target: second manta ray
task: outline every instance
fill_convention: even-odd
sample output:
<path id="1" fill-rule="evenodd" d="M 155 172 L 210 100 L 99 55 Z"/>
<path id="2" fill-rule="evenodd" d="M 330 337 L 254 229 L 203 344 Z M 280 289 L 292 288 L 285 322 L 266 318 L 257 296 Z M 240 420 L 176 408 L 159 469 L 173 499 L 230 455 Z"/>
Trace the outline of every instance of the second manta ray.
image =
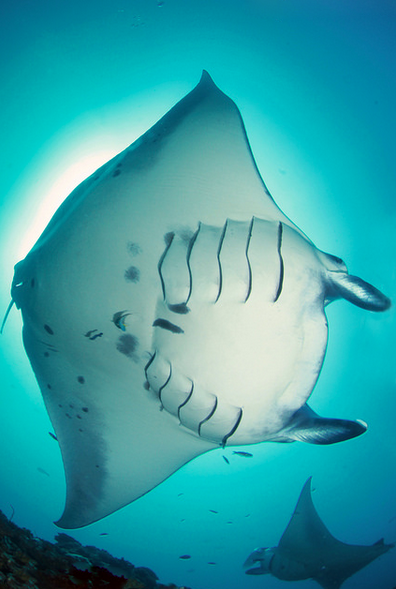
<path id="1" fill-rule="evenodd" d="M 277 547 L 269 548 L 258 548 L 251 553 L 244 565 L 247 574 L 254 575 L 271 574 L 280 580 L 293 581 L 312 579 L 319 583 L 323 589 L 339 589 L 345 580 L 394 547 L 393 543 L 385 544 L 383 538 L 371 545 L 354 545 L 343 543 L 332 536 L 318 515 L 313 504 L 311 494 L 311 477 L 306 482 L 301 493 L 292 517 Z"/>
<path id="2" fill-rule="evenodd" d="M 319 444 L 339 442 L 361 434 L 367 428 L 363 422 L 318 417 L 306 404 L 319 375 L 328 341 L 324 306 L 340 296 L 365 309 L 383 312 L 391 302 L 373 286 L 349 274 L 342 260 L 319 250 L 277 207 L 261 179 L 252 155 L 240 113 L 233 101 L 217 88 L 206 71 L 198 85 L 145 134 L 77 187 L 60 207 L 29 254 L 16 265 L 11 297 L 23 314 L 23 341 L 58 439 L 64 463 L 67 487 L 66 507 L 57 525 L 68 529 L 95 522 L 143 495 L 194 457 L 216 447 L 271 441 L 290 442 L 296 440 Z"/>

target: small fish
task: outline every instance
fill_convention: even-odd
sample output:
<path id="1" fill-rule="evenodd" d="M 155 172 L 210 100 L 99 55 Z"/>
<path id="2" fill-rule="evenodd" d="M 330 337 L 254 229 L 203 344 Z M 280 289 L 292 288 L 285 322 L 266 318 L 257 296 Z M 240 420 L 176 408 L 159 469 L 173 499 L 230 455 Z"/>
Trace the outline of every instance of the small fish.
<path id="1" fill-rule="evenodd" d="M 216 565 L 216 562 L 210 561 L 207 563 L 210 565 Z"/>
<path id="2" fill-rule="evenodd" d="M 94 340 L 98 338 L 103 336 L 103 334 L 101 331 L 100 333 L 93 335 L 88 339 L 93 340 Z"/>
<path id="3" fill-rule="evenodd" d="M 126 331 L 125 320 L 125 318 L 132 314 L 125 310 L 114 313 L 112 320 L 113 322 L 116 326 L 117 327 L 123 331 Z"/>
<path id="4" fill-rule="evenodd" d="M 99 536 L 106 536 L 109 534 L 107 533 L 103 532 L 105 533 L 100 533 Z"/>
<path id="5" fill-rule="evenodd" d="M 58 441 L 57 437 L 56 436 L 56 435 L 51 432 L 48 432 L 51 437 L 56 441 Z"/>
<path id="6" fill-rule="evenodd" d="M 48 476 L 48 477 L 50 476 L 49 473 L 42 468 L 41 467 L 37 467 L 37 471 L 44 475 Z"/>
<path id="7" fill-rule="evenodd" d="M 233 451 L 233 454 L 243 457 L 249 458 L 254 456 L 250 453 L 249 452 L 241 451 Z"/>
<path id="8" fill-rule="evenodd" d="M 179 559 L 186 560 L 190 559 L 191 557 L 190 555 L 186 554 L 179 556 Z"/>
<path id="9" fill-rule="evenodd" d="M 91 330 L 84 334 L 86 338 L 87 337 L 91 337 L 94 332 L 98 330 L 95 329 L 93 330 Z"/>
<path id="10" fill-rule="evenodd" d="M 213 513 L 218 514 L 218 511 L 210 509 L 208 510 Z"/>
<path id="11" fill-rule="evenodd" d="M 98 338 L 103 336 L 103 332 L 100 332 L 96 329 L 88 331 L 86 334 L 83 334 L 91 340 L 94 340 Z M 98 332 L 99 333 L 95 333 L 95 332 Z"/>
<path id="12" fill-rule="evenodd" d="M 231 464 L 230 463 L 227 457 L 223 455 L 224 456 L 222 456 L 224 460 L 227 464 Z"/>

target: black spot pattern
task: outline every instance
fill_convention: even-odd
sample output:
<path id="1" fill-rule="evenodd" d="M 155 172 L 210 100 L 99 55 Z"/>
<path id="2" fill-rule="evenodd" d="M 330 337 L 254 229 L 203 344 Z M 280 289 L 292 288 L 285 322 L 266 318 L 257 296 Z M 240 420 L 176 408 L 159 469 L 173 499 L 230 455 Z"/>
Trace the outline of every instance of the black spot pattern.
<path id="1" fill-rule="evenodd" d="M 181 303 L 179 304 L 168 304 L 168 308 L 173 312 L 179 314 L 186 314 L 190 312 L 190 310 L 186 303 Z"/>
<path id="2" fill-rule="evenodd" d="M 49 325 L 46 324 L 45 323 L 44 328 L 48 334 L 53 335 L 54 335 L 54 333 L 52 329 Z"/>
<path id="3" fill-rule="evenodd" d="M 78 375 L 77 380 L 80 384 L 84 384 L 85 382 L 85 378 L 83 376 L 79 376 Z"/>
<path id="4" fill-rule="evenodd" d="M 77 407 L 73 403 L 69 403 L 68 405 L 67 412 L 65 409 L 63 412 L 64 416 L 68 419 L 72 421 L 76 419 L 80 420 L 80 422 L 83 421 L 86 416 L 83 414 L 87 414 L 89 411 L 88 407 Z M 58 406 L 63 409 L 63 405 L 59 404 Z M 83 429 L 79 429 L 78 431 L 83 432 Z"/>
<path id="5" fill-rule="evenodd" d="M 135 283 L 139 281 L 140 277 L 140 272 L 138 268 L 134 266 L 130 266 L 125 272 L 124 276 L 126 281 L 134 282 Z"/>
<path id="6" fill-rule="evenodd" d="M 167 330 L 173 333 L 178 334 L 184 333 L 183 329 L 181 328 L 177 325 L 172 323 L 167 320 L 160 318 L 159 318 L 154 321 L 153 326 L 155 327 L 159 327 L 163 329 Z"/>
<path id="7" fill-rule="evenodd" d="M 135 256 L 141 253 L 141 249 L 139 245 L 137 243 L 130 241 L 127 244 L 127 249 L 128 253 L 132 256 Z"/>
<path id="8" fill-rule="evenodd" d="M 137 337 L 130 334 L 125 334 L 120 336 L 118 340 L 117 346 L 117 350 L 127 356 L 127 357 L 135 359 L 135 352 L 138 346 L 138 341 Z"/>

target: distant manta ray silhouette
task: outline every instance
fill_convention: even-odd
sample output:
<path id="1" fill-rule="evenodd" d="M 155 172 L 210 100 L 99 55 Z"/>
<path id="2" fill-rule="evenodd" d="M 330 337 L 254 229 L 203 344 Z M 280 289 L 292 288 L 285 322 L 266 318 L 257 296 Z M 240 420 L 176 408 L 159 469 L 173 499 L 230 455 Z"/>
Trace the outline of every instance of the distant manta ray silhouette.
<path id="1" fill-rule="evenodd" d="M 244 564 L 246 574 L 253 575 L 270 574 L 281 580 L 294 581 L 313 579 L 325 589 L 339 589 L 344 581 L 377 558 L 395 546 L 394 542 L 386 545 L 382 539 L 369 546 L 353 545 L 343 543 L 332 536 L 318 515 L 313 504 L 311 494 L 311 476 L 306 482 L 303 488 L 291 519 L 277 546 L 272 548 L 258 548 L 251 553 Z"/>
<path id="2" fill-rule="evenodd" d="M 327 342 L 327 324 L 323 306 L 340 296 L 365 309 L 381 312 L 389 307 L 389 299 L 371 285 L 349 274 L 342 260 L 322 252 L 279 210 L 263 183 L 251 153 L 241 115 L 233 101 L 217 88 L 206 71 L 197 86 L 137 141 L 98 170 L 75 189 L 57 211 L 29 254 L 15 268 L 11 299 L 22 312 L 24 345 L 38 382 L 60 446 L 65 469 L 67 489 L 66 506 L 58 525 L 67 529 L 84 526 L 106 516 L 152 489 L 192 458 L 216 447 L 271 441 L 328 444 L 355 437 L 367 429 L 363 422 L 318 417 L 306 404 L 321 370 Z"/>

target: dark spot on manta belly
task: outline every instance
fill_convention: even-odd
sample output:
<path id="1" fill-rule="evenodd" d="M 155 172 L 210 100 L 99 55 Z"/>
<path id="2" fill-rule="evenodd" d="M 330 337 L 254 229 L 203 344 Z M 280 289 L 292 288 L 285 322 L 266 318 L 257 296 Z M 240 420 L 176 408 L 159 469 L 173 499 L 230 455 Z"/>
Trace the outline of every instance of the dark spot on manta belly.
<path id="1" fill-rule="evenodd" d="M 130 334 L 125 334 L 119 337 L 118 342 L 116 346 L 118 351 L 131 358 L 134 358 L 134 354 L 138 346 L 138 339 L 134 336 Z"/>
<path id="2" fill-rule="evenodd" d="M 140 277 L 140 272 L 138 268 L 134 266 L 130 266 L 127 270 L 125 270 L 124 276 L 126 281 L 134 282 L 135 283 L 139 281 Z"/>
<path id="3" fill-rule="evenodd" d="M 48 334 L 53 335 L 54 335 L 54 331 L 52 329 L 49 325 L 45 324 L 44 327 L 44 328 L 47 332 Z"/>
<path id="4" fill-rule="evenodd" d="M 184 333 L 183 329 L 167 320 L 161 318 L 154 320 L 153 326 L 156 327 L 160 327 L 169 331 L 179 334 Z"/>
<path id="5" fill-rule="evenodd" d="M 87 407 L 82 407 L 82 411 L 86 413 L 89 411 Z"/>
<path id="6" fill-rule="evenodd" d="M 115 177 L 121 174 L 121 170 L 122 164 L 120 161 L 116 166 L 116 168 L 113 173 L 112 176 Z"/>
<path id="7" fill-rule="evenodd" d="M 186 303 L 181 303 L 179 304 L 168 304 L 168 308 L 173 312 L 179 314 L 186 314 L 190 312 L 190 310 Z"/>
<path id="8" fill-rule="evenodd" d="M 77 380 L 80 384 L 84 384 L 85 382 L 85 378 L 83 376 L 79 376 L 78 375 Z"/>
<path id="9" fill-rule="evenodd" d="M 141 253 L 141 249 L 139 245 L 137 243 L 130 241 L 127 244 L 127 250 L 131 256 L 135 256 Z"/>

